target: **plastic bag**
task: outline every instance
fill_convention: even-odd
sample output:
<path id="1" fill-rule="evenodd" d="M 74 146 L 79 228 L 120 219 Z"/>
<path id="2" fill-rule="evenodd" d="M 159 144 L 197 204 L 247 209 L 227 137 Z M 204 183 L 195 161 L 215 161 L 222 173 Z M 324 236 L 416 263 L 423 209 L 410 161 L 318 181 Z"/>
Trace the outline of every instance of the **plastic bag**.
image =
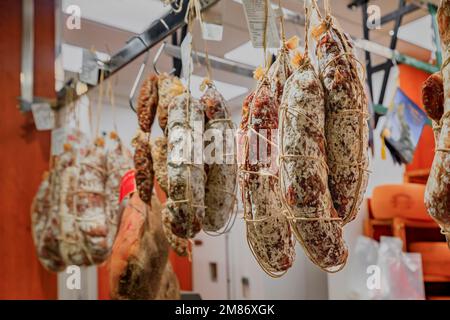
<path id="1" fill-rule="evenodd" d="M 402 251 L 403 244 L 401 239 L 393 237 L 380 237 L 380 244 L 373 239 L 361 236 L 357 240 L 352 256 L 350 264 L 351 275 L 349 280 L 349 290 L 346 296 L 350 299 L 365 300 L 421 300 L 425 299 L 424 287 L 422 269 L 421 255 L 417 253 L 406 253 Z"/>
<path id="2" fill-rule="evenodd" d="M 379 247 L 378 242 L 368 237 L 361 236 L 357 239 L 354 251 L 352 255 L 349 269 L 351 270 L 351 276 L 349 280 L 349 291 L 347 295 L 349 299 L 366 300 L 373 298 L 372 287 L 367 283 L 371 281 L 369 278 L 374 271 L 374 266 L 377 267 Z"/>
<path id="3" fill-rule="evenodd" d="M 402 252 L 402 240 L 394 237 L 381 237 L 378 258 L 378 267 L 380 268 L 381 282 L 380 290 L 374 298 L 386 300 L 425 300 L 425 294 L 422 270 L 422 266 L 421 255 L 417 253 L 406 253 Z"/>

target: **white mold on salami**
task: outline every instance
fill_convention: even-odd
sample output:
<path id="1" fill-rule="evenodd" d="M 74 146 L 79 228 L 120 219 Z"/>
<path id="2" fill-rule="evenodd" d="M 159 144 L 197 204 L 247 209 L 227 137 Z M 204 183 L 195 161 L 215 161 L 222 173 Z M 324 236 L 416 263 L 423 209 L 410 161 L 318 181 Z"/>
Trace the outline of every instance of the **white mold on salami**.
<path id="1" fill-rule="evenodd" d="M 207 179 L 205 189 L 205 216 L 203 222 L 203 230 L 213 232 L 217 232 L 226 226 L 230 222 L 232 212 L 236 204 L 236 198 L 235 194 L 236 190 L 237 168 L 236 162 L 228 163 L 224 151 L 226 147 L 223 143 L 227 141 L 227 130 L 233 130 L 233 124 L 229 116 L 225 101 L 222 96 L 213 85 L 209 86 L 200 100 L 205 112 L 207 120 L 206 128 L 206 132 L 214 130 L 216 134 L 215 138 L 222 138 L 209 143 L 213 144 L 215 155 L 222 155 L 221 159 L 216 158 L 210 163 L 206 164 Z M 233 147 L 233 153 L 235 148 Z"/>
<path id="2" fill-rule="evenodd" d="M 187 93 L 174 97 L 169 105 L 168 122 L 167 126 L 168 130 L 168 196 L 167 207 L 170 213 L 170 220 L 172 232 L 177 236 L 183 238 L 192 238 L 201 230 L 203 217 L 205 212 L 204 200 L 205 192 L 205 175 L 202 154 L 202 148 L 195 150 L 193 146 L 198 145 L 198 141 L 202 141 L 204 118 L 204 114 L 199 101 L 191 97 Z"/>

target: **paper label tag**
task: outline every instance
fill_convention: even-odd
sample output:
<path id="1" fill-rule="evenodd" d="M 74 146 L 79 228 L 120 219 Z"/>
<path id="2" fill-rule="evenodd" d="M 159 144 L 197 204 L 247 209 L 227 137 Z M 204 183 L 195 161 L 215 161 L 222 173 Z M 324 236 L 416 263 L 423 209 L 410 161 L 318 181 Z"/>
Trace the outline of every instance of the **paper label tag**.
<path id="1" fill-rule="evenodd" d="M 188 32 L 182 42 L 180 48 L 181 52 L 182 70 L 182 78 L 187 80 L 192 73 L 193 71 L 193 61 L 191 56 L 192 48 L 192 37 L 191 33 Z"/>
<path id="2" fill-rule="evenodd" d="M 265 21 L 265 9 L 266 1 L 258 0 L 242 0 L 243 4 L 251 40 L 253 47 L 258 48 L 262 48 L 264 43 Z M 280 39 L 277 26 L 275 13 L 269 4 L 268 12 L 266 39 L 267 48 L 278 48 L 280 45 Z"/>
<path id="3" fill-rule="evenodd" d="M 80 81 L 92 85 L 97 85 L 99 77 L 99 67 L 97 63 L 97 57 L 96 53 L 85 49 L 83 52 L 82 65 L 82 69 L 80 75 Z"/>
<path id="4" fill-rule="evenodd" d="M 62 154 L 64 150 L 64 145 L 66 138 L 65 127 L 60 127 L 62 128 L 57 128 L 53 130 L 52 129 L 51 138 L 51 152 L 53 156 L 56 156 Z"/>
<path id="5" fill-rule="evenodd" d="M 202 25 L 202 36 L 204 40 L 217 41 L 222 41 L 223 35 L 223 25 L 216 24 L 212 23 L 205 23 L 205 21 Z"/>
<path id="6" fill-rule="evenodd" d="M 43 131 L 44 130 L 50 130 L 54 128 L 55 126 L 55 116 L 54 112 L 51 108 L 50 104 L 46 103 L 34 103 L 31 107 L 32 112 L 34 120 L 37 130 Z"/>
<path id="7" fill-rule="evenodd" d="M 201 26 L 202 32 L 202 36 L 204 40 L 217 41 L 222 41 L 223 35 L 223 12 L 226 12 L 225 6 L 225 2 L 220 1 L 215 4 L 202 12 L 202 22 Z"/>

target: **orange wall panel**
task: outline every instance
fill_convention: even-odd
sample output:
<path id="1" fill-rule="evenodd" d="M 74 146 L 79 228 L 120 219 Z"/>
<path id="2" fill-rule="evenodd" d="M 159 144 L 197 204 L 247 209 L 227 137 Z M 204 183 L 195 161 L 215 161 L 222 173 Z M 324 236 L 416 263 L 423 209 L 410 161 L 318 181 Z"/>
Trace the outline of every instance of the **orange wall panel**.
<path id="1" fill-rule="evenodd" d="M 421 94 L 422 83 L 428 78 L 429 74 L 407 65 L 400 65 L 400 87 L 411 100 L 423 109 Z M 432 129 L 430 126 L 426 125 L 419 140 L 417 148 L 412 162 L 406 166 L 406 171 L 430 168 L 434 157 L 434 137 Z"/>
<path id="2" fill-rule="evenodd" d="M 55 299 L 57 295 L 56 276 L 44 270 L 41 266 L 36 256 L 31 234 L 30 205 L 41 179 L 43 173 L 48 167 L 50 144 L 50 132 L 39 132 L 35 130 L 31 114 L 21 114 L 17 107 L 17 99 L 20 95 L 21 41 L 21 19 L 22 15 L 21 0 L 1 0 L 0 5 L 0 32 L 1 36 L 0 47 L 0 116 L 2 120 L 0 128 L 0 149 L 2 153 L 0 160 L 1 175 L 0 192 L 0 203 L 2 207 L 0 213 L 0 299 Z M 38 0 L 35 5 L 35 44 L 35 95 L 50 97 L 54 96 L 54 0 Z"/>

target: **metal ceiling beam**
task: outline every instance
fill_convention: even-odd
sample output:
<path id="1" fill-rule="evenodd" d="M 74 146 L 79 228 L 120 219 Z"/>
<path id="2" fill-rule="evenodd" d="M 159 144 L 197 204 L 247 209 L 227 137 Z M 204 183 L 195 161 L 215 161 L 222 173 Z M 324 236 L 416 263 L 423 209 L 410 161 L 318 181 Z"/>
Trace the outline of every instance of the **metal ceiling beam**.
<path id="1" fill-rule="evenodd" d="M 399 9 L 386 15 L 381 17 L 380 21 L 381 25 L 383 25 L 387 23 L 392 21 L 396 21 L 398 18 L 410 13 L 411 13 L 419 9 L 420 9 L 420 7 L 414 4 L 409 4 L 401 6 Z"/>
<path id="2" fill-rule="evenodd" d="M 19 103 L 21 109 L 24 108 L 31 110 L 31 105 L 33 101 L 34 66 L 34 0 L 22 0 L 22 33 L 21 56 L 21 70 L 20 79 L 21 95 Z"/>

